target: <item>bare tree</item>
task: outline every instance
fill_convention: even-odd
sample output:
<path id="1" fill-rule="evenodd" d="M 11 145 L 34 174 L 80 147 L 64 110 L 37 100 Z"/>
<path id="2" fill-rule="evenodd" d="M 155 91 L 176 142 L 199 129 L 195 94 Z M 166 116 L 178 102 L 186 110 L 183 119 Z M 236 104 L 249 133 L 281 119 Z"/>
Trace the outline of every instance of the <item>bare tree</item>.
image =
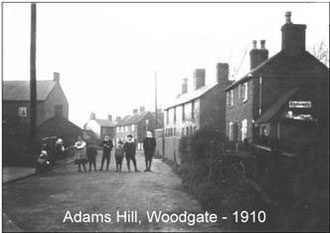
<path id="1" fill-rule="evenodd" d="M 320 42 L 316 43 L 309 49 L 308 49 L 310 53 L 323 63 L 328 67 L 329 67 L 329 48 L 323 40 Z"/>

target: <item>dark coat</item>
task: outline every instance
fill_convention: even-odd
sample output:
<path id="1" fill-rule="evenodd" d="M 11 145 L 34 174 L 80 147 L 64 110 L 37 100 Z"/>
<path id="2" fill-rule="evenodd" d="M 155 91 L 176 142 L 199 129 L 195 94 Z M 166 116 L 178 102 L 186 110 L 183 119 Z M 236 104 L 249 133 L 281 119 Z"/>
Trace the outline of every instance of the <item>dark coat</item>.
<path id="1" fill-rule="evenodd" d="M 94 162 L 96 161 L 97 149 L 93 146 L 88 146 L 87 149 L 87 153 L 88 161 L 90 162 Z"/>
<path id="2" fill-rule="evenodd" d="M 156 142 L 155 138 L 151 137 L 151 138 L 146 137 L 143 142 L 143 148 L 145 152 L 146 153 L 150 154 L 154 153 L 155 148 L 156 146 Z"/>
<path id="3" fill-rule="evenodd" d="M 103 140 L 100 145 L 102 148 L 103 146 L 103 153 L 106 154 L 110 154 L 111 151 L 113 147 L 113 144 L 112 140 L 107 141 Z"/>
<path id="4" fill-rule="evenodd" d="M 136 144 L 133 140 L 133 142 L 126 142 L 124 145 L 124 150 L 126 155 L 135 155 L 136 151 Z"/>

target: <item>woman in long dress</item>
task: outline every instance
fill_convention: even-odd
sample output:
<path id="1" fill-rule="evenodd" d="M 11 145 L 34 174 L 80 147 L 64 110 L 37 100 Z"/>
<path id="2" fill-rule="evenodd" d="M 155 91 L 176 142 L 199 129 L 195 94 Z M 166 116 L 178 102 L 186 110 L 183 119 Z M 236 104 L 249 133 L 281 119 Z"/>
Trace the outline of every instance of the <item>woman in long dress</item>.
<path id="1" fill-rule="evenodd" d="M 75 150 L 75 156 L 74 154 L 75 164 L 78 164 L 78 172 L 81 172 L 81 165 L 83 165 L 84 170 L 86 173 L 86 165 L 85 165 L 88 161 L 87 157 L 86 146 L 87 145 L 85 141 L 82 140 L 81 136 L 78 136 L 77 141 L 74 146 Z"/>

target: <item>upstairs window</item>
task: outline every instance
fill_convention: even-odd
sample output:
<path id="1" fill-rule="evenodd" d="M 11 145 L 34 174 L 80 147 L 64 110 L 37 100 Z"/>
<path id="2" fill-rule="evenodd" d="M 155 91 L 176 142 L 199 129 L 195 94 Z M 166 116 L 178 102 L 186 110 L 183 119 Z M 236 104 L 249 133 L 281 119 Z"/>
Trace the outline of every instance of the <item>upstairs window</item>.
<path id="1" fill-rule="evenodd" d="M 173 122 L 176 123 L 176 108 L 175 106 L 174 111 Z"/>
<path id="2" fill-rule="evenodd" d="M 235 91 L 231 90 L 227 92 L 227 106 L 233 106 L 233 100 L 234 92 Z"/>
<path id="3" fill-rule="evenodd" d="M 243 84 L 242 87 L 243 101 L 244 102 L 248 100 L 248 83 L 247 82 Z"/>
<path id="4" fill-rule="evenodd" d="M 192 111 L 191 115 L 193 117 L 191 117 L 193 121 L 195 118 L 194 110 L 195 108 L 195 102 L 193 99 L 192 104 Z"/>
<path id="5" fill-rule="evenodd" d="M 55 109 L 54 113 L 55 111 L 55 116 L 62 116 L 63 112 L 63 105 L 55 105 Z"/>

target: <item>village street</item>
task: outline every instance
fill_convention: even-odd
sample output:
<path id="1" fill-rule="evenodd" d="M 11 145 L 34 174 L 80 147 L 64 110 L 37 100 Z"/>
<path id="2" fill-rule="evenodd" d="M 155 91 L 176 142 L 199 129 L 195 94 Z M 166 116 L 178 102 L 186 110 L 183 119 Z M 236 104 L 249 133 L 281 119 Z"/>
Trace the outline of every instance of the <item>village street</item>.
<path id="1" fill-rule="evenodd" d="M 159 159 L 154 159 L 151 172 L 144 172 L 144 157 L 138 154 L 137 156 L 139 172 L 127 172 L 126 161 L 124 160 L 122 173 L 116 173 L 113 154 L 110 171 L 103 171 L 78 173 L 76 165 L 70 164 L 57 169 L 44 176 L 34 176 L 27 179 L 8 184 L 3 187 L 3 212 L 20 228 L 25 231 L 221 231 L 219 225 L 208 223 L 203 224 L 197 223 L 192 227 L 185 223 L 171 223 L 157 222 L 149 223 L 147 218 L 146 211 L 162 211 L 168 213 L 183 213 L 187 211 L 191 213 L 204 213 L 197 202 L 180 188 L 181 180 L 170 167 Z M 81 211 L 82 213 L 111 214 L 112 223 L 73 223 L 69 220 L 62 222 L 68 210 L 73 215 Z M 138 217 L 141 223 L 116 223 L 116 211 L 120 211 L 121 215 L 125 211 L 138 211 Z M 97 167 L 100 168 L 101 153 L 99 153 Z"/>

